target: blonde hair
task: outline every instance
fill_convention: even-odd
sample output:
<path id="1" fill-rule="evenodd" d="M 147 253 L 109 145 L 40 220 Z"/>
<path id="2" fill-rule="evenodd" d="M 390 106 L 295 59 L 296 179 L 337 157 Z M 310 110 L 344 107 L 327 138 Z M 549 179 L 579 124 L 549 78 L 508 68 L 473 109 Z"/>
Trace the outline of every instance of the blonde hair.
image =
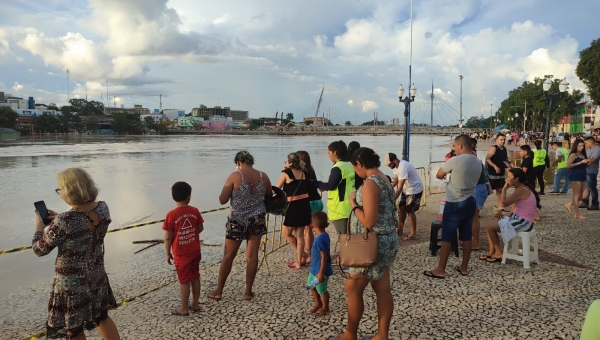
<path id="1" fill-rule="evenodd" d="M 287 160 L 289 164 L 290 164 L 292 169 L 305 171 L 306 170 L 306 166 L 305 162 L 301 160 L 299 154 L 294 152 L 295 153 L 291 153 L 287 156 Z"/>
<path id="2" fill-rule="evenodd" d="M 57 175 L 59 189 L 61 190 L 61 196 L 68 205 L 79 205 L 95 201 L 98 194 L 98 190 L 91 176 L 82 168 L 68 168 Z"/>

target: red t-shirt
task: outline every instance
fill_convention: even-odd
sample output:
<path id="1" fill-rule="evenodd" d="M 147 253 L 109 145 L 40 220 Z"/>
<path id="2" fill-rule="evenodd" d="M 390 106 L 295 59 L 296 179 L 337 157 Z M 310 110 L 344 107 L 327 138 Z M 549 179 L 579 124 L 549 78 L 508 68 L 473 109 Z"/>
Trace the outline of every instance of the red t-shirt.
<path id="1" fill-rule="evenodd" d="M 202 224 L 204 221 L 198 209 L 192 206 L 177 207 L 167 213 L 162 229 L 164 230 L 173 232 L 172 251 L 174 256 L 183 255 L 200 251 L 200 241 L 197 228 L 198 224 Z"/>

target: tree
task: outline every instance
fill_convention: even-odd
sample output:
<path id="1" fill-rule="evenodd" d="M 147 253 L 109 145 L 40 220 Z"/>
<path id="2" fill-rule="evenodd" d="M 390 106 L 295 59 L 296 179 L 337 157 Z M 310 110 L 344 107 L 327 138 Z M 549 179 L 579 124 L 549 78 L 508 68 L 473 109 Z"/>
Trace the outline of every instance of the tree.
<path id="1" fill-rule="evenodd" d="M 312 125 L 314 121 L 313 119 L 306 119 L 308 120 L 304 120 L 304 124 L 308 126 L 308 125 Z"/>
<path id="2" fill-rule="evenodd" d="M 580 59 L 576 68 L 576 74 L 581 81 L 588 87 L 588 93 L 592 101 L 597 104 L 600 104 L 600 39 L 597 39 L 592 42 L 588 48 L 584 49 L 580 52 Z"/>
<path id="3" fill-rule="evenodd" d="M 465 125 L 466 128 L 481 128 L 481 117 L 473 116 L 468 119 Z M 484 127 L 485 129 L 485 125 L 484 123 Z"/>
<path id="4" fill-rule="evenodd" d="M 35 130 L 44 133 L 49 132 L 53 133 L 59 131 L 63 131 L 61 126 L 61 122 L 58 116 L 46 113 L 43 113 L 41 116 L 33 117 L 32 121 Z"/>
<path id="5" fill-rule="evenodd" d="M 373 126 L 374 124 L 374 120 L 373 120 L 360 124 L 363 126 Z M 380 126 L 386 125 L 384 121 L 377 121 L 377 125 Z"/>
<path id="6" fill-rule="evenodd" d="M 345 126 L 352 126 L 352 122 L 348 120 L 348 121 L 345 122 Z"/>
<path id="7" fill-rule="evenodd" d="M 13 128 L 16 124 L 18 116 L 17 112 L 16 112 L 10 107 L 0 107 L 0 127 L 5 128 Z"/>
<path id="8" fill-rule="evenodd" d="M 70 107 L 73 107 L 73 112 L 77 112 L 79 114 L 83 116 L 98 115 L 103 115 L 104 111 L 104 106 L 101 102 L 93 101 L 88 101 L 84 99 L 75 98 L 69 100 Z"/>
<path id="9" fill-rule="evenodd" d="M 91 117 L 85 117 L 85 121 L 84 123 L 85 129 L 86 131 L 95 132 L 98 130 L 99 125 L 99 121 L 97 117 L 93 116 L 89 116 Z"/>
<path id="10" fill-rule="evenodd" d="M 112 114 L 113 121 L 112 124 L 112 129 L 116 132 L 120 134 L 124 133 L 135 134 L 141 134 L 144 130 L 140 116 L 132 114 L 128 114 L 123 112 L 116 112 Z"/>
<path id="11" fill-rule="evenodd" d="M 151 117 L 145 117 L 143 122 L 146 129 L 146 131 L 155 130 L 156 130 L 157 125 L 153 118 Z"/>
<path id="12" fill-rule="evenodd" d="M 260 127 L 264 126 L 264 121 L 261 119 L 252 119 L 249 128 L 252 129 L 256 129 Z"/>
<path id="13" fill-rule="evenodd" d="M 48 105 L 47 108 L 48 110 L 52 110 L 59 111 L 59 108 L 55 105 Z"/>
<path id="14" fill-rule="evenodd" d="M 294 117 L 293 113 L 287 113 L 286 115 L 286 119 L 289 123 L 289 121 L 293 121 L 294 119 Z"/>
<path id="15" fill-rule="evenodd" d="M 556 79 L 551 75 L 547 75 L 542 78 L 536 77 L 532 82 L 526 81 L 519 87 L 509 91 L 508 98 L 502 101 L 500 108 L 497 112 L 498 118 L 502 124 L 508 125 L 508 118 L 516 119 L 510 124 L 522 128 L 523 124 L 523 115 L 525 114 L 527 118 L 526 123 L 526 130 L 535 130 L 542 131 L 545 123 L 549 102 L 544 93 L 542 87 L 543 83 L 547 77 L 552 80 L 552 85 L 548 93 L 558 92 L 558 85 L 561 79 Z M 551 124 L 559 118 L 572 113 L 575 106 L 583 97 L 583 93 L 578 90 L 573 90 L 572 93 L 564 93 L 554 102 L 550 118 Z M 524 108 L 515 106 L 523 106 L 527 101 L 527 112 L 524 112 Z M 519 113 L 519 117 L 515 117 L 515 113 Z M 487 126 L 484 122 L 484 128 Z"/>

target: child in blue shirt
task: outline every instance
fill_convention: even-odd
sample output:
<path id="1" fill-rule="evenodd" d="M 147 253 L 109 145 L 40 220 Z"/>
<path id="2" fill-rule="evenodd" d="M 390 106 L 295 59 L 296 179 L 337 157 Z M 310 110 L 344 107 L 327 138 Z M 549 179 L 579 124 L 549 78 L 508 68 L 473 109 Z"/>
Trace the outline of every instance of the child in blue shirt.
<path id="1" fill-rule="evenodd" d="M 330 240 L 329 236 L 325 230 L 328 225 L 327 219 L 327 214 L 321 211 L 317 211 L 312 215 L 310 227 L 315 231 L 315 236 L 311 250 L 311 258 L 312 260 L 306 287 L 310 290 L 315 302 L 314 306 L 310 309 L 310 313 L 316 316 L 324 316 L 330 312 L 329 305 L 329 294 L 327 290 L 328 279 L 333 273 L 330 252 Z"/>

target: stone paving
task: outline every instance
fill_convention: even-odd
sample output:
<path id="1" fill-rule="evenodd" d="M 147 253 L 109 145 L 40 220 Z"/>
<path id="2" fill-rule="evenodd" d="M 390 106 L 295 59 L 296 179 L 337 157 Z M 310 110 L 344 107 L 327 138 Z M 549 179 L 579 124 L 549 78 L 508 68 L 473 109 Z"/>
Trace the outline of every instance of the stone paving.
<path id="1" fill-rule="evenodd" d="M 593 300 L 600 298 L 600 254 L 597 250 L 597 241 L 600 237 L 600 212 L 587 212 L 588 221 L 575 221 L 567 215 L 560 205 L 570 198 L 570 194 L 561 196 L 542 196 L 541 220 L 534 225 L 540 239 L 542 263 L 526 271 L 519 262 L 509 261 L 506 265 L 487 263 L 476 258 L 484 252 L 473 252 L 469 276 L 463 277 L 452 269 L 460 260 L 451 255 L 445 280 L 431 280 L 421 273 L 436 266 L 439 258 L 431 256 L 428 250 L 429 226 L 437 214 L 437 202 L 441 195 L 429 199 L 429 208 L 434 214 L 425 209 L 419 214 L 418 239 L 401 243 L 401 247 L 392 271 L 392 289 L 395 307 L 390 336 L 395 339 L 578 339 L 587 308 Z M 319 318 L 306 314 L 313 300 L 304 288 L 308 270 L 289 270 L 284 264 L 294 256 L 289 246 L 268 256 L 269 274 L 263 265 L 254 285 L 255 299 L 250 302 L 244 301 L 243 294 L 245 275 L 243 257 L 237 258 L 220 302 L 201 298 L 201 311 L 186 317 L 169 316 L 169 310 L 178 304 L 179 289 L 174 271 L 165 264 L 162 247 L 154 247 L 124 262 L 117 268 L 109 268 L 109 277 L 118 300 L 137 295 L 168 282 L 173 283 L 110 312 L 124 339 L 328 339 L 342 332 L 346 324 L 346 302 L 342 279 L 336 272 L 329 282 L 332 314 Z M 42 331 L 50 280 L 23 288 L 20 294 L 0 298 L 0 339 L 21 339 Z M 367 288 L 365 295 L 365 311 L 359 330 L 359 336 L 374 335 L 377 325 L 376 302 L 372 289 Z M 202 296 L 216 285 L 218 266 L 202 269 Z M 495 198 L 491 196 L 482 215 L 489 215 Z M 88 339 L 101 339 L 95 331 L 88 333 Z M 331 226 L 328 230 L 333 237 L 335 232 Z"/>

